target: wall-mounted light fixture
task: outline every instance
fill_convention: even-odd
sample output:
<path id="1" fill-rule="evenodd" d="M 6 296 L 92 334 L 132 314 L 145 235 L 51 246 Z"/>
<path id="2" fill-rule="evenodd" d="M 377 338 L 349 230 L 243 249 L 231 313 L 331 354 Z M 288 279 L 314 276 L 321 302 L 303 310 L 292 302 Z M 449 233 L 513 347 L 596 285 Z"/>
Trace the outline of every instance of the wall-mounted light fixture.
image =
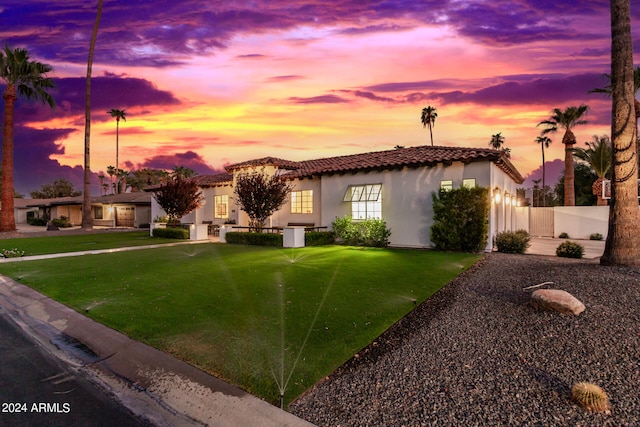
<path id="1" fill-rule="evenodd" d="M 499 204 L 501 201 L 501 192 L 499 188 L 497 186 L 493 191 L 493 199 L 494 203 Z"/>
<path id="2" fill-rule="evenodd" d="M 505 194 L 505 204 L 508 206 L 512 205 L 511 204 L 511 196 L 508 192 L 506 193 Z"/>

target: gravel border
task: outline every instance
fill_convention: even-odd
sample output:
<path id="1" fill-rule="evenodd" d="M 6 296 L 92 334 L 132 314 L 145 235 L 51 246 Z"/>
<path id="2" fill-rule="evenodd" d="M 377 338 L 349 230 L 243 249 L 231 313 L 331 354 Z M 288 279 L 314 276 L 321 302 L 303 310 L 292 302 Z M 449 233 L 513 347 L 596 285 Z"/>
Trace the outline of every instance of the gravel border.
<path id="1" fill-rule="evenodd" d="M 640 426 L 640 269 L 600 266 L 596 260 L 576 260 L 544 256 L 492 253 L 439 291 L 363 350 L 289 406 L 292 413 L 319 426 L 548 426 Z M 566 290 L 585 304 L 587 310 L 577 316 L 535 310 L 529 303 L 530 291 L 522 288 L 549 281 L 555 283 L 543 287 Z M 588 413 L 570 400 L 570 387 L 581 380 L 596 383 L 608 393 L 612 408 L 611 414 Z"/>

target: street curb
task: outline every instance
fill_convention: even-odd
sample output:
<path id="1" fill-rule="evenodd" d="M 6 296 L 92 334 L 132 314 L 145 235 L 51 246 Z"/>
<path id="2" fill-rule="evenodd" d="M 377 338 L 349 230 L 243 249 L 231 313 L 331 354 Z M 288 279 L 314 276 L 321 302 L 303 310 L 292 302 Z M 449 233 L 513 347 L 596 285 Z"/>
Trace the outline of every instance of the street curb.
<path id="1" fill-rule="evenodd" d="M 131 339 L 5 276 L 0 276 L 0 304 L 17 324 L 45 347 L 67 361 L 74 359 L 80 368 L 92 372 L 98 382 L 105 384 L 133 412 L 160 426 L 202 425 L 211 426 L 278 426 L 305 427 L 311 424 L 256 397 L 234 386 L 224 382 L 196 368 L 140 342 Z M 59 350 L 51 345 L 59 342 L 72 343 L 66 346 L 58 344 Z"/>

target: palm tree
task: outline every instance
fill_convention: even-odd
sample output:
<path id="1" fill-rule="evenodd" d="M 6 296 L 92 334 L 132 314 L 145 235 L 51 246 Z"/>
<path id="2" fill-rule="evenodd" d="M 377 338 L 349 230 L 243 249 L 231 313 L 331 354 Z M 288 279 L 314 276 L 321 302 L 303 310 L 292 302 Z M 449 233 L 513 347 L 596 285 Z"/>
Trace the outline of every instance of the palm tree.
<path id="1" fill-rule="evenodd" d="M 505 141 L 505 137 L 501 135 L 501 132 L 498 133 L 492 136 L 491 139 L 489 143 L 489 146 L 494 149 L 497 150 L 501 149 Z"/>
<path id="2" fill-rule="evenodd" d="M 634 107 L 636 115 L 636 119 L 640 119 L 640 102 L 635 98 L 640 91 L 640 65 L 634 69 Z M 611 75 L 606 73 L 602 75 L 608 83 L 605 87 L 601 88 L 596 88 L 588 92 L 590 93 L 603 93 L 611 96 L 612 92 L 611 79 Z"/>
<path id="3" fill-rule="evenodd" d="M 610 171 L 611 165 L 611 159 L 612 155 L 611 142 L 608 136 L 604 135 L 600 137 L 594 134 L 592 142 L 585 142 L 588 148 L 574 148 L 574 157 L 587 163 L 591 168 L 598 178 L 593 184 L 592 188 L 593 194 L 597 196 L 597 206 L 606 206 L 607 202 L 602 196 L 602 189 L 603 181 Z"/>
<path id="4" fill-rule="evenodd" d="M 119 122 L 121 119 L 126 122 L 126 115 L 125 110 L 111 109 L 108 113 L 112 117 L 116 119 L 116 166 L 115 164 L 116 171 L 119 167 L 119 160 L 118 156 L 119 152 Z"/>
<path id="5" fill-rule="evenodd" d="M 96 18 L 94 25 L 90 42 L 88 58 L 86 82 L 85 111 L 85 133 L 84 146 L 85 150 L 84 157 L 83 196 L 82 223 L 82 229 L 88 230 L 93 228 L 93 222 L 91 206 L 91 193 L 90 146 L 91 94 L 91 81 L 92 67 L 97 35 L 101 19 L 103 0 L 98 0 Z"/>
<path id="6" fill-rule="evenodd" d="M 12 49 L 5 45 L 4 51 L 0 51 L 0 78 L 7 84 L 3 94 L 4 102 L 4 120 L 3 135 L 1 201 L 0 224 L 0 232 L 16 230 L 14 211 L 14 180 L 13 175 L 14 163 L 14 117 L 15 103 L 19 94 L 29 100 L 39 100 L 53 108 L 55 104 L 53 97 L 47 91 L 54 87 L 54 82 L 46 76 L 53 68 L 49 65 L 34 61 L 30 61 L 30 57 L 26 49 L 17 48 Z"/>
<path id="7" fill-rule="evenodd" d="M 432 129 L 435 123 L 437 116 L 436 108 L 431 106 L 423 108 L 421 115 L 421 121 L 424 128 L 428 126 L 429 128 L 430 134 L 431 146 L 433 146 L 433 140 Z"/>
<path id="8" fill-rule="evenodd" d="M 612 129 L 613 164 L 611 184 L 611 195 L 608 231 L 604 252 L 600 262 L 605 265 L 619 265 L 640 266 L 640 211 L 638 207 L 638 157 L 637 124 L 635 110 L 633 55 L 630 12 L 630 0 L 610 0 L 612 38 L 611 59 Z"/>
<path id="9" fill-rule="evenodd" d="M 565 163 L 564 186 L 564 206 L 575 206 L 575 193 L 574 184 L 575 178 L 573 156 L 573 147 L 577 141 L 572 131 L 575 126 L 582 125 L 588 122 L 581 117 L 590 109 L 585 105 L 579 106 L 567 107 L 564 111 L 558 108 L 555 108 L 550 118 L 539 123 L 538 126 L 542 125 L 546 127 L 541 133 L 542 136 L 557 132 L 560 127 L 565 130 L 562 141 L 565 146 Z"/>
<path id="10" fill-rule="evenodd" d="M 543 202 L 543 206 L 546 206 L 546 181 L 545 158 L 544 149 L 549 147 L 552 141 L 549 137 L 540 135 L 536 138 L 535 142 L 541 144 L 542 154 L 542 174 Z"/>

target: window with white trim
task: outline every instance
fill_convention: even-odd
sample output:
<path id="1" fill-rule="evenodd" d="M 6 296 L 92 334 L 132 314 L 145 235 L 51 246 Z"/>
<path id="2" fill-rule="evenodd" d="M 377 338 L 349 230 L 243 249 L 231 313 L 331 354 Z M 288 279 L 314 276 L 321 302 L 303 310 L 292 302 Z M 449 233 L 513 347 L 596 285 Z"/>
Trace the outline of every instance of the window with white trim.
<path id="1" fill-rule="evenodd" d="M 366 185 L 353 185 L 348 187 L 344 197 L 342 201 L 351 203 L 351 215 L 354 220 L 373 219 L 382 219 L 382 193 L 381 195 L 382 184 L 368 184 Z"/>
<path id="2" fill-rule="evenodd" d="M 445 191 L 449 191 L 453 190 L 453 181 L 451 180 L 441 180 L 440 183 L 440 189 Z"/>
<path id="3" fill-rule="evenodd" d="M 303 190 L 299 191 L 291 191 L 291 213 L 304 214 L 313 214 L 313 190 Z"/>
<path id="4" fill-rule="evenodd" d="M 469 188 L 475 188 L 476 186 L 476 180 L 475 178 L 471 178 L 469 179 L 463 179 L 462 183 L 462 187 Z"/>
<path id="5" fill-rule="evenodd" d="M 229 217 L 228 208 L 228 195 L 215 195 L 214 198 L 214 218 L 218 218 L 225 219 Z"/>

